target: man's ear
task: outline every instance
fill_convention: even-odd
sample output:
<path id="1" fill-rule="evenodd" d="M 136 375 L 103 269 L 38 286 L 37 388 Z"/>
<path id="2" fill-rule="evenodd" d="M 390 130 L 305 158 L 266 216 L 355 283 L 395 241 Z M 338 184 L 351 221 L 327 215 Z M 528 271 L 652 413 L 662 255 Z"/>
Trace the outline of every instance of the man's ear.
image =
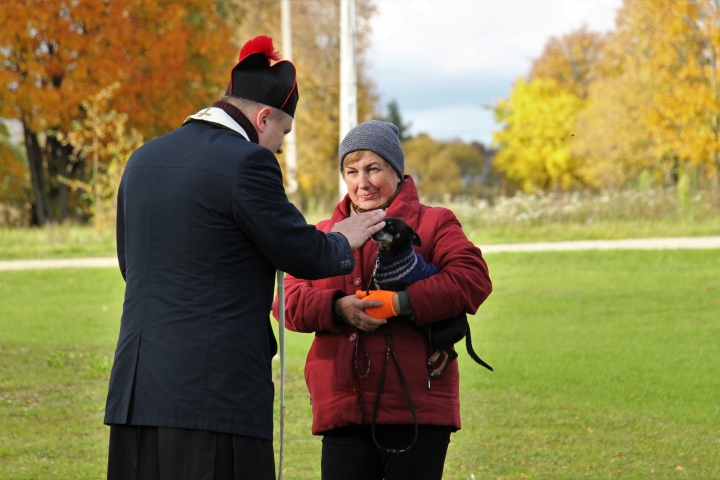
<path id="1" fill-rule="evenodd" d="M 259 133 L 264 133 L 265 129 L 270 118 L 272 114 L 272 110 L 268 107 L 264 107 L 259 110 L 255 116 L 255 127 Z"/>
<path id="2" fill-rule="evenodd" d="M 413 245 L 419 246 L 423 246 L 422 245 L 420 238 L 415 231 L 412 234 L 412 241 Z"/>

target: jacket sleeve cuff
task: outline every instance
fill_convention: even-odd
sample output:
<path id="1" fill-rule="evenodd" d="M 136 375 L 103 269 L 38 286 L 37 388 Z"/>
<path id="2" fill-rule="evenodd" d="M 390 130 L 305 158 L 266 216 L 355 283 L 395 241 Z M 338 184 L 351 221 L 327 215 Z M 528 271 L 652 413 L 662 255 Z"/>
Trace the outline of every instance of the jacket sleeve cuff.
<path id="1" fill-rule="evenodd" d="M 345 322 L 341 315 L 339 313 L 337 309 L 337 301 L 344 296 L 345 296 L 343 292 L 339 292 L 332 298 L 332 312 L 333 324 L 337 329 L 341 329 Z"/>
<path id="2" fill-rule="evenodd" d="M 400 316 L 405 316 L 410 320 L 414 322 L 416 319 L 415 313 L 407 291 L 398 291 L 397 293 L 400 306 L 400 312 L 398 312 Z"/>

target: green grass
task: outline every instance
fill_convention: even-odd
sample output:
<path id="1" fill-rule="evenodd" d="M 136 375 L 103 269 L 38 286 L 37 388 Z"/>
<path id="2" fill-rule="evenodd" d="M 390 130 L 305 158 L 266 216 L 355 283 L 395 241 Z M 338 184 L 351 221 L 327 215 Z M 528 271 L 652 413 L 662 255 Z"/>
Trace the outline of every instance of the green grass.
<path id="1" fill-rule="evenodd" d="M 491 373 L 474 364 L 460 345 L 462 430 L 453 435 L 446 465 L 447 479 L 528 478 L 720 478 L 720 251 L 642 251 L 494 254 L 487 257 L 494 283 L 494 292 L 471 323 L 477 352 L 497 370 Z M 101 424 L 110 362 L 117 336 L 123 285 L 117 269 L 69 269 L 10 272 L 0 272 L 0 478 L 103 478 L 105 469 L 108 429 Z M 292 479 L 319 479 L 320 440 L 310 434 L 311 412 L 301 369 L 312 335 L 288 334 L 285 478 Z"/>
<path id="2" fill-rule="evenodd" d="M 477 227 L 470 221 L 459 217 L 469 238 L 475 243 L 479 245 L 557 241 L 588 240 L 613 240 L 618 239 L 714 236 L 720 235 L 720 216 L 706 220 L 688 221 L 680 221 L 668 219 L 658 220 L 620 220 L 596 222 L 592 224 L 570 223 L 553 223 L 530 226 L 515 225 L 483 227 Z"/>
<path id="3" fill-rule="evenodd" d="M 720 235 L 720 216 L 711 219 L 688 222 L 665 220 L 604 221 L 589 225 L 574 223 L 555 223 L 531 226 L 511 225 L 506 226 L 476 227 L 471 220 L 460 218 L 470 239 L 480 245 L 549 241 L 667 237 L 680 237 L 715 236 Z M 110 232 L 101 235 L 91 226 L 50 226 L 42 228 L 0 228 L 0 260 L 59 258 L 103 257 L 116 255 L 114 234 Z M 307 215 L 308 221 L 314 224 L 330 216 L 315 212 Z"/>
<path id="4" fill-rule="evenodd" d="M 0 227 L 0 260 L 60 258 L 100 257 L 116 256 L 115 239 L 114 232 L 99 233 L 93 226 L 50 225 L 42 228 L 14 228 Z"/>

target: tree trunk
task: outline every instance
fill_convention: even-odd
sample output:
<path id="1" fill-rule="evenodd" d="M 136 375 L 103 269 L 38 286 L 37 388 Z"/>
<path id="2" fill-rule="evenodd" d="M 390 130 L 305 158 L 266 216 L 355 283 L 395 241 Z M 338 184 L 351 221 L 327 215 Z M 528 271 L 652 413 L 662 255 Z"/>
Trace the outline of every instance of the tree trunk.
<path id="1" fill-rule="evenodd" d="M 47 155 L 48 173 L 51 179 L 56 181 L 48 182 L 51 184 L 49 190 L 52 197 L 57 200 L 57 212 L 60 221 L 66 221 L 68 214 L 68 185 L 60 179 L 67 179 L 67 168 L 69 160 L 69 155 L 72 150 L 70 146 L 65 146 L 54 136 L 48 136 L 46 149 Z M 56 183 L 57 187 L 53 188 Z"/>
<path id="2" fill-rule="evenodd" d="M 43 157 L 36 133 L 30 130 L 27 123 L 23 120 L 24 139 L 26 148 L 29 169 L 34 198 L 34 210 L 37 223 L 40 227 L 45 224 L 49 218 L 48 201 L 47 193 L 45 187 L 45 179 L 44 172 Z"/>

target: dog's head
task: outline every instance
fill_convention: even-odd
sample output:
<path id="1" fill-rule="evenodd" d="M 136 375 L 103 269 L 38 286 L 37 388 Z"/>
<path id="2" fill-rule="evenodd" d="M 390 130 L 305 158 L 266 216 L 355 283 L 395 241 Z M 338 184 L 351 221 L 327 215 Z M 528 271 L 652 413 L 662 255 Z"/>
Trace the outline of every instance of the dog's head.
<path id="1" fill-rule="evenodd" d="M 388 217 L 384 219 L 385 225 L 382 229 L 371 236 L 371 239 L 380 245 L 379 255 L 386 257 L 391 257 L 400 253 L 414 245 L 421 246 L 421 241 L 417 233 L 402 220 L 397 218 Z"/>

